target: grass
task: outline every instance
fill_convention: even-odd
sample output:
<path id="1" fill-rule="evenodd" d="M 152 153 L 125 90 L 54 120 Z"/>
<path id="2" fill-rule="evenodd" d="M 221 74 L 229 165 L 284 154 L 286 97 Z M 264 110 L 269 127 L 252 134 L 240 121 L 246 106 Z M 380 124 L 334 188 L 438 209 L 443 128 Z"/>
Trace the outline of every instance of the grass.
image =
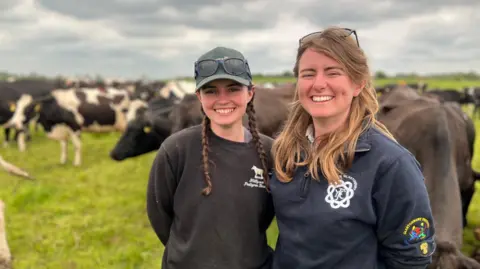
<path id="1" fill-rule="evenodd" d="M 24 181 L 0 171 L 0 198 L 6 202 L 6 221 L 8 242 L 15 258 L 14 265 L 16 269 L 44 268 L 53 269 L 71 269 L 90 268 L 121 269 L 160 268 L 163 247 L 154 234 L 147 219 L 145 207 L 145 195 L 149 169 L 155 153 L 151 153 L 119 163 L 110 160 L 108 156 L 120 134 L 107 134 L 103 135 L 83 134 L 83 167 L 77 168 L 72 166 L 73 150 L 69 148 L 69 163 L 63 166 L 59 164 L 60 143 L 47 139 L 41 131 L 33 136 L 26 153 L 20 153 L 14 144 L 0 151 L 4 158 L 32 173 L 38 179 L 34 182 Z M 468 214 L 468 218 L 471 226 L 465 230 L 465 244 L 463 251 L 469 255 L 474 245 L 480 246 L 480 242 L 474 242 L 472 231 L 473 225 L 480 225 L 480 184 L 477 184 L 477 191 Z M 275 222 L 268 231 L 269 245 L 274 246 L 276 242 L 277 228 Z M 477 154 L 474 156 L 473 167 L 480 171 L 480 138 L 476 143 Z M 480 127 L 480 121 L 476 121 L 476 127 Z"/>

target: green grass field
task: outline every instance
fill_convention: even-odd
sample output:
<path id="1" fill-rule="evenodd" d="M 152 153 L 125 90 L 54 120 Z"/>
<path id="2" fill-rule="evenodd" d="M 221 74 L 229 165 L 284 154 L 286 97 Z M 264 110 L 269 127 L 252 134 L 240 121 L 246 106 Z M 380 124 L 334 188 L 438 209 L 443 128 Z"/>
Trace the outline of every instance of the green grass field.
<path id="1" fill-rule="evenodd" d="M 1 155 L 6 159 L 32 173 L 37 178 L 34 182 L 22 180 L 0 171 L 0 198 L 6 202 L 6 220 L 7 236 L 11 251 L 15 258 L 13 266 L 17 269 L 61 269 L 100 268 L 104 269 L 129 268 L 160 268 L 163 248 L 150 227 L 145 211 L 145 196 L 148 174 L 155 152 L 119 163 L 110 160 L 108 155 L 120 134 L 107 134 L 103 135 L 83 134 L 83 167 L 77 168 L 72 166 L 73 150 L 69 144 L 69 163 L 63 166 L 59 164 L 60 144 L 48 139 L 41 133 L 35 134 L 25 153 L 18 152 L 15 144 L 0 150 Z M 465 253 L 469 254 L 475 244 L 480 245 L 479 241 L 474 243 L 471 227 L 480 224 L 480 184 L 477 184 L 477 191 L 468 215 L 471 226 L 465 230 Z M 473 166 L 480 171 L 480 138 L 476 143 L 477 153 L 474 157 Z M 269 229 L 269 243 L 275 246 L 277 230 L 275 224 Z M 480 125 L 480 121 L 476 121 L 477 129 Z M 453 84 L 447 81 L 442 83 L 449 85 Z"/>

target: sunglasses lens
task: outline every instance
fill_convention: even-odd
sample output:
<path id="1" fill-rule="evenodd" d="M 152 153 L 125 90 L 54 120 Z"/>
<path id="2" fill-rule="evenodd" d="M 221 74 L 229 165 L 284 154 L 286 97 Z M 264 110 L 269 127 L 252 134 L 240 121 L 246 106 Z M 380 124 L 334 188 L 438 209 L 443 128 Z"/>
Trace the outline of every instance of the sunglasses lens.
<path id="1" fill-rule="evenodd" d="M 199 62 L 197 67 L 198 75 L 204 77 L 213 75 L 216 71 L 218 66 L 218 63 L 214 60 L 206 60 Z"/>
<path id="2" fill-rule="evenodd" d="M 228 59 L 224 61 L 225 65 L 225 68 L 227 72 L 233 75 L 240 75 L 246 72 L 246 66 L 244 62 L 242 60 L 238 59 Z"/>
<path id="3" fill-rule="evenodd" d="M 345 38 L 346 37 L 354 38 L 353 39 L 359 46 L 358 38 L 355 31 L 351 29 L 347 28 L 344 28 L 340 30 L 345 34 Z M 300 45 L 301 45 L 314 39 L 319 37 L 322 33 L 323 32 L 314 32 L 316 33 L 312 33 L 305 36 L 301 39 L 300 40 Z M 352 35 L 353 33 L 353 37 Z"/>

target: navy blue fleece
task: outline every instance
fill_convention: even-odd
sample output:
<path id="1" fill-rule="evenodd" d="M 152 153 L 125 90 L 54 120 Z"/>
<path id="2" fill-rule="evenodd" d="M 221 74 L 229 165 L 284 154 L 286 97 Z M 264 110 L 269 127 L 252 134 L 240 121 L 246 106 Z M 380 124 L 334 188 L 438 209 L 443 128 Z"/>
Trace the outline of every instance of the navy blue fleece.
<path id="1" fill-rule="evenodd" d="M 341 269 L 353 269 L 362 268 L 375 269 L 426 268 L 431 262 L 431 256 L 435 248 L 433 220 L 428 195 L 420 167 L 413 155 L 401 146 L 390 140 L 375 129 L 370 129 L 362 135 L 358 141 L 353 166 L 342 177 L 343 184 L 336 187 L 330 185 L 321 174 L 320 181 L 313 180 L 306 167 L 299 167 L 295 172 L 294 179 L 288 183 L 280 182 L 274 174 L 270 184 L 279 230 L 279 236 L 274 256 L 273 269 L 293 268 L 298 269 L 330 268 Z"/>

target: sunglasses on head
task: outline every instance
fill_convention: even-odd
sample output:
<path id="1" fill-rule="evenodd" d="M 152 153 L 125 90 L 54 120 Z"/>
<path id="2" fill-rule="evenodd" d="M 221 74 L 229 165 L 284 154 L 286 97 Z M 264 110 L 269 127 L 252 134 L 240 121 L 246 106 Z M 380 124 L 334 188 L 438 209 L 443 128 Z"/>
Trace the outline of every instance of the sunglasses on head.
<path id="1" fill-rule="evenodd" d="M 195 79 L 197 76 L 206 77 L 210 76 L 216 73 L 220 64 L 227 73 L 231 75 L 238 76 L 247 73 L 251 79 L 251 76 L 249 66 L 247 61 L 239 58 L 228 58 L 224 59 L 208 59 L 195 62 Z"/>
<path id="2" fill-rule="evenodd" d="M 300 46 L 306 42 L 310 41 L 317 37 L 322 36 L 320 35 L 324 32 L 322 31 L 317 31 L 319 32 L 315 32 L 308 34 L 305 36 L 299 39 L 299 46 Z M 358 47 L 360 47 L 359 44 L 358 37 L 356 32 L 357 31 L 352 29 L 346 28 L 342 28 L 345 32 L 345 37 L 348 37 L 353 34 L 355 37 L 356 42 Z"/>

